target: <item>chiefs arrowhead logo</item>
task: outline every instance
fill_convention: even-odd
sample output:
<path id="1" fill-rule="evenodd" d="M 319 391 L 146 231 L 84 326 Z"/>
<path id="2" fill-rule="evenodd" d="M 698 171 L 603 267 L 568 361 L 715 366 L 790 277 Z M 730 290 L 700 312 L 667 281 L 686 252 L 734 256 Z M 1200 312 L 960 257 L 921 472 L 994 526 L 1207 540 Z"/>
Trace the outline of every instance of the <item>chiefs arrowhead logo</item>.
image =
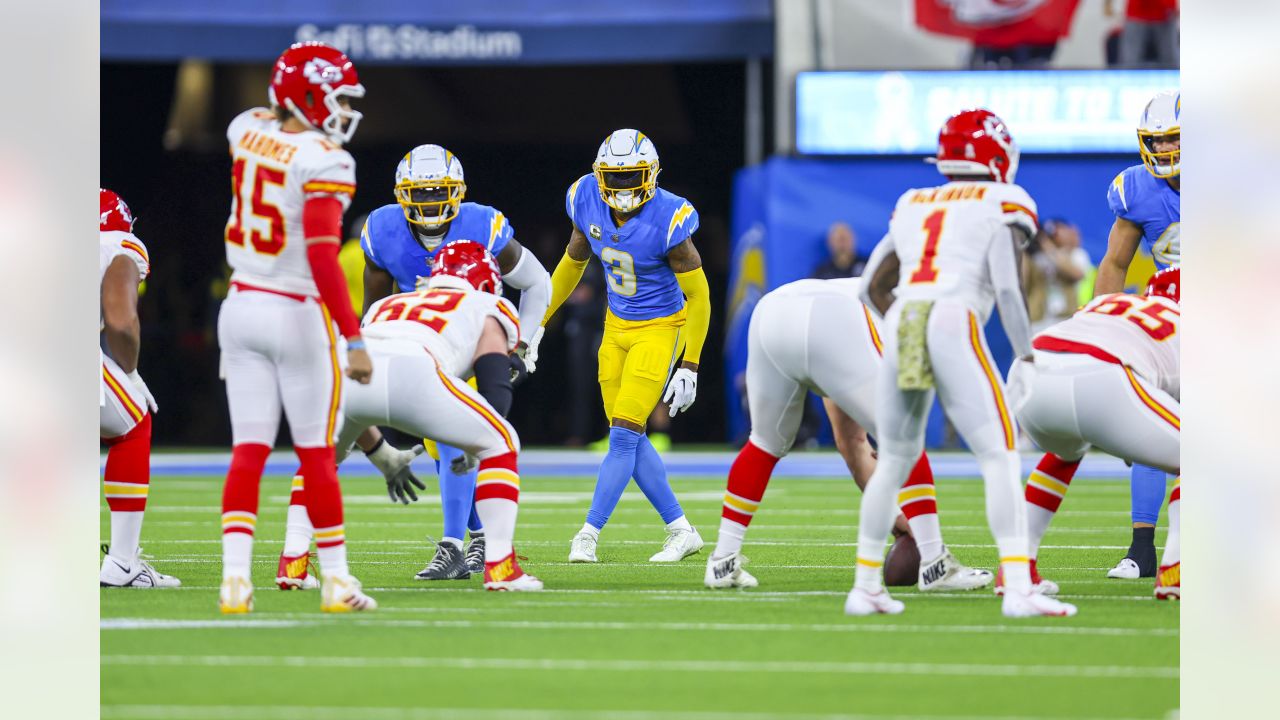
<path id="1" fill-rule="evenodd" d="M 336 65 L 321 58 L 314 58 L 307 61 L 303 69 L 303 76 L 314 85 L 333 84 L 341 81 L 343 77 L 342 70 Z"/>

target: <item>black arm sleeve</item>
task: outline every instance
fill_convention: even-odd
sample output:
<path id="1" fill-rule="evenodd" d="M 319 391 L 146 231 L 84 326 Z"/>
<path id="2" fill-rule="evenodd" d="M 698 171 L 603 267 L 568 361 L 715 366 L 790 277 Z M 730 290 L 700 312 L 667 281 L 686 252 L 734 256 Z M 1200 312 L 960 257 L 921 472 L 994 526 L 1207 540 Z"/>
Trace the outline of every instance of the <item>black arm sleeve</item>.
<path id="1" fill-rule="evenodd" d="M 511 364 L 508 355 L 497 353 L 488 353 L 476 359 L 473 367 L 478 391 L 488 401 L 490 405 L 505 417 L 509 412 L 512 402 L 513 392 L 510 374 Z"/>

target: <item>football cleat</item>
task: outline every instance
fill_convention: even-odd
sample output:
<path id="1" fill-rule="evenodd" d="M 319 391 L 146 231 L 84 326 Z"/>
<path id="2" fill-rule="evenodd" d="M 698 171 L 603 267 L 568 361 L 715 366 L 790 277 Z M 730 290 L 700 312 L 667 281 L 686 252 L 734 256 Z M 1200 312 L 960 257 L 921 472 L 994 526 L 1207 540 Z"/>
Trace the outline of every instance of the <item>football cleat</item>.
<path id="1" fill-rule="evenodd" d="M 1112 569 L 1108 571 L 1107 577 L 1114 579 L 1138 579 L 1140 576 L 1140 569 L 1138 563 L 1129 557 L 1125 557 Z"/>
<path id="2" fill-rule="evenodd" d="M 1074 605 L 1060 601 L 1048 596 L 1033 592 L 1026 594 L 1010 591 L 1002 594 L 1002 612 L 1004 616 L 1013 618 L 1036 617 L 1044 616 L 1049 617 L 1070 617 L 1076 615 L 1078 609 Z"/>
<path id="3" fill-rule="evenodd" d="M 993 575 L 990 571 L 970 568 L 962 564 L 948 551 L 944 550 L 943 554 L 929 564 L 920 564 L 918 587 L 921 592 L 933 592 L 955 590 L 973 590 L 985 587 L 993 581 Z"/>
<path id="4" fill-rule="evenodd" d="M 1044 595 L 1057 595 L 1060 590 L 1059 586 L 1054 581 L 1044 579 L 1039 575 L 1035 558 L 1030 560 L 1030 571 L 1032 592 Z M 997 571 L 994 591 L 995 595 L 1000 596 L 1004 595 L 1003 569 L 1001 568 Z"/>
<path id="5" fill-rule="evenodd" d="M 234 575 L 223 578 L 219 596 L 219 609 L 224 614 L 241 614 L 250 613 L 253 608 L 253 588 L 248 578 Z"/>
<path id="6" fill-rule="evenodd" d="M 844 611 L 846 615 L 855 616 L 864 616 L 876 614 L 883 614 L 896 615 L 904 612 L 905 606 L 901 601 L 894 600 L 884 588 L 874 594 L 868 592 L 860 588 L 854 587 L 850 592 L 846 600 Z"/>
<path id="7" fill-rule="evenodd" d="M 471 573 L 468 567 L 468 562 L 461 548 L 449 542 L 439 542 L 432 560 L 424 568 L 415 575 L 415 579 L 428 581 L 441 580 L 468 579 Z"/>
<path id="8" fill-rule="evenodd" d="M 493 563 L 486 562 L 484 570 L 484 587 L 490 591 L 539 591 L 543 590 L 543 583 L 537 578 L 522 571 L 514 551 L 501 560 Z"/>
<path id="9" fill-rule="evenodd" d="M 310 552 L 292 556 L 282 554 L 279 562 L 276 580 L 277 586 L 282 590 L 311 590 L 319 587 L 319 582 L 314 574 L 309 571 L 315 568 L 312 560 L 313 556 Z"/>
<path id="10" fill-rule="evenodd" d="M 485 537 L 482 533 L 478 535 L 472 535 L 466 547 L 465 561 L 468 571 L 473 574 L 483 574 L 485 558 Z"/>
<path id="11" fill-rule="evenodd" d="M 181 581 L 175 577 L 158 572 L 144 558 L 139 548 L 131 561 L 125 562 L 109 554 L 104 556 L 100 572 L 100 587 L 156 588 L 181 587 Z M 107 552 L 106 545 L 102 551 Z"/>
<path id="12" fill-rule="evenodd" d="M 688 529 L 676 529 L 670 531 L 664 543 L 662 550 L 650 557 L 649 562 L 677 562 L 688 556 L 698 553 L 705 544 L 694 527 Z"/>
<path id="13" fill-rule="evenodd" d="M 1180 562 L 1167 566 L 1161 566 L 1157 575 L 1154 592 L 1156 600 L 1180 600 Z"/>
<path id="14" fill-rule="evenodd" d="M 713 556 L 708 559 L 704 580 L 706 587 L 715 589 L 736 587 L 745 588 L 758 586 L 758 580 L 743 568 L 747 561 L 740 553 L 734 553 L 725 557 L 717 559 Z"/>
<path id="15" fill-rule="evenodd" d="M 321 592 L 322 601 L 321 606 L 321 612 L 340 613 L 376 610 L 378 606 L 375 600 L 362 592 L 361 583 L 352 575 L 341 576 L 324 575 Z"/>
<path id="16" fill-rule="evenodd" d="M 598 537 L 586 532 L 579 532 L 571 542 L 571 548 L 568 560 L 572 563 L 593 563 L 598 562 L 596 551 Z"/>

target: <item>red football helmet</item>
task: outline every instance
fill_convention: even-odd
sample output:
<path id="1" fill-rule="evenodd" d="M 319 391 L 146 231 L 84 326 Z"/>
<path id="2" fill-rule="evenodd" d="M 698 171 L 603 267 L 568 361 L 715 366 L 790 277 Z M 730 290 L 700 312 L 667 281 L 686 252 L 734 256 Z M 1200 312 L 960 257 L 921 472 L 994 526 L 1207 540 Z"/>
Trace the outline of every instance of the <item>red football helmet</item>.
<path id="1" fill-rule="evenodd" d="M 1174 265 L 1156 272 L 1150 279 L 1146 290 L 1146 295 L 1164 297 L 1180 304 L 1180 266 Z"/>
<path id="2" fill-rule="evenodd" d="M 984 109 L 972 109 L 962 111 L 950 117 L 943 125 L 939 133 L 937 156 L 931 161 L 936 163 L 939 171 L 947 177 L 960 176 L 983 175 L 1000 182 L 1012 183 L 1017 170 L 1020 153 L 1004 122 L 991 111 Z"/>
<path id="3" fill-rule="evenodd" d="M 500 270 L 494 258 L 482 244 L 468 240 L 456 240 L 445 245 L 437 253 L 432 265 L 432 274 L 429 286 L 454 284 L 447 281 L 453 278 L 460 279 L 477 290 L 501 295 L 503 289 Z M 446 281 L 438 284 L 437 279 Z"/>
<path id="4" fill-rule="evenodd" d="M 131 232 L 135 221 L 128 206 L 118 194 L 110 190 L 100 188 L 100 232 L 117 231 Z"/>
<path id="5" fill-rule="evenodd" d="M 336 142 L 345 143 L 353 136 L 362 114 L 340 104 L 339 97 L 362 98 L 366 91 L 360 83 L 354 66 L 344 53 L 323 43 L 307 42 L 294 44 L 281 55 L 275 64 L 269 89 L 269 99 L 274 105 L 285 108 L 309 126 L 323 132 Z"/>

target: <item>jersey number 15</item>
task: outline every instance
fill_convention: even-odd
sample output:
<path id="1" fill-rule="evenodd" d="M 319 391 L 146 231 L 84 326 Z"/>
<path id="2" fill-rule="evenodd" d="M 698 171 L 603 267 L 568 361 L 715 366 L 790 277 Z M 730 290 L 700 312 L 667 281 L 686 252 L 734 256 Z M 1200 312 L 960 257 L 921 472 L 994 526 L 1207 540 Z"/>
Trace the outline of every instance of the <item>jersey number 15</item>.
<path id="1" fill-rule="evenodd" d="M 266 255 L 279 255 L 285 247 L 284 219 L 279 207 L 263 198 L 264 188 L 268 185 L 285 186 L 285 171 L 257 164 L 252 176 L 248 178 L 250 185 L 245 187 L 246 163 L 245 158 L 238 158 L 233 162 L 232 175 L 232 187 L 233 207 L 231 217 L 226 227 L 225 236 L 226 242 L 242 247 L 246 245 L 245 218 L 246 209 L 254 217 L 265 219 L 269 226 L 269 234 L 264 235 L 258 228 L 253 228 L 249 234 L 249 245 L 255 252 Z M 248 209 L 244 195 L 249 194 Z"/>

